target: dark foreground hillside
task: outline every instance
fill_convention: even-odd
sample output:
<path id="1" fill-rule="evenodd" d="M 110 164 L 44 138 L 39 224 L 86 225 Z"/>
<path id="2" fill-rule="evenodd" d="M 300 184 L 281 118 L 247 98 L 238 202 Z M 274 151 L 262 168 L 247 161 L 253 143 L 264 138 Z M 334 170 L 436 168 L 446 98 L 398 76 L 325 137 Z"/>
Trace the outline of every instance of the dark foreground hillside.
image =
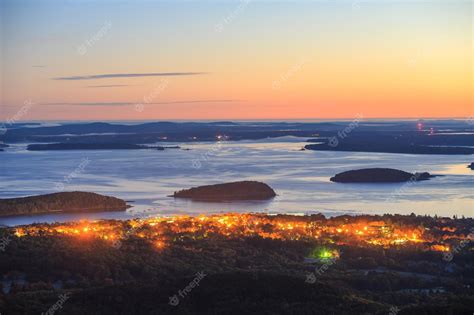
<path id="1" fill-rule="evenodd" d="M 3 229 L 1 233 L 5 244 L 0 261 L 2 292 L 0 296 L 0 313 L 5 314 L 45 314 L 53 307 L 57 314 L 325 314 L 473 314 L 474 256 L 470 243 L 462 242 L 447 260 L 445 253 L 417 245 L 376 246 L 365 243 L 358 244 L 338 238 L 313 239 L 289 236 L 284 239 L 265 238 L 259 235 L 236 236 L 201 231 L 173 233 L 168 230 L 163 234 L 164 242 L 149 241 L 148 236 L 170 224 L 171 220 L 155 225 L 148 222 L 149 227 L 132 227 L 119 242 L 77 235 L 78 225 L 35 225 L 20 229 Z M 414 221 L 431 230 L 444 231 L 443 239 L 465 237 L 472 219 L 444 220 L 403 217 L 396 219 L 392 217 L 393 225 Z M 129 222 L 108 221 L 91 227 L 98 229 L 117 225 L 125 230 L 130 229 Z M 322 224 L 330 226 L 347 219 L 339 218 L 332 221 L 321 219 Z M 62 232 L 70 227 L 73 235 L 57 234 L 53 230 Z M 188 229 L 192 223 L 185 220 L 179 224 Z M 270 222 L 262 230 L 271 230 Z"/>

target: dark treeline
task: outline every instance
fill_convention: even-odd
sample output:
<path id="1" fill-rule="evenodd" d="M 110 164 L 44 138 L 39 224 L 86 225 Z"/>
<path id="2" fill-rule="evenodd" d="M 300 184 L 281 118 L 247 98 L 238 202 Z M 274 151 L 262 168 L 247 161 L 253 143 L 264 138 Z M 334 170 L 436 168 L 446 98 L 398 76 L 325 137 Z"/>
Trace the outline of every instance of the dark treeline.
<path id="1" fill-rule="evenodd" d="M 0 313 L 5 314 L 38 314 L 46 311 L 57 302 L 60 294 L 70 294 L 59 313 L 64 314 L 335 314 L 388 314 L 393 307 L 400 309 L 399 314 L 472 314 L 474 275 L 474 255 L 471 244 L 459 251 L 451 262 L 443 261 L 441 253 L 403 246 L 387 249 L 377 246 L 340 246 L 315 240 L 286 241 L 251 237 L 229 238 L 219 235 L 210 235 L 206 238 L 194 238 L 186 234 L 176 235 L 168 246 L 158 249 L 144 239 L 133 237 L 123 240 L 119 249 L 100 239 L 78 239 L 72 236 L 14 237 L 11 229 L 3 229 L 1 236 L 10 240 L 1 256 L 0 265 L 3 290 L 0 296 Z M 341 258 L 329 265 L 322 261 L 304 262 L 318 248 L 338 249 Z M 175 306 L 169 304 L 169 298 L 185 288 L 195 277 L 196 272 L 203 272 L 207 275 Z M 328 267 L 318 274 L 313 284 L 306 281 L 307 274 L 321 269 L 325 263 Z"/>

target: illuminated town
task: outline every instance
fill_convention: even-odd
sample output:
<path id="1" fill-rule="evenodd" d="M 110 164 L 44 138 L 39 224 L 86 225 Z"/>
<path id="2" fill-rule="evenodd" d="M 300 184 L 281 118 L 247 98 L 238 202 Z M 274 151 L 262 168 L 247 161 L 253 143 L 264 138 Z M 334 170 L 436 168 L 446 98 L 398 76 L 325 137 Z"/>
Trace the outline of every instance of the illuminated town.
<path id="1" fill-rule="evenodd" d="M 415 246 L 427 250 L 444 252 L 449 251 L 453 244 L 472 238 L 472 233 L 465 228 L 461 231 L 455 226 L 449 224 L 449 219 L 438 219 L 433 227 L 425 224 L 403 224 L 392 219 L 384 220 L 380 217 L 337 217 L 327 219 L 320 215 L 304 216 L 253 214 L 230 214 L 191 216 L 161 217 L 120 221 L 110 220 L 47 224 L 38 224 L 15 228 L 15 236 L 20 237 L 29 236 L 33 237 L 44 236 L 72 236 L 78 239 L 99 238 L 108 242 L 112 245 L 127 238 L 140 238 L 150 242 L 160 249 L 168 246 L 175 241 L 183 238 L 202 239 L 218 236 L 229 238 L 239 238 L 257 236 L 267 239 L 294 240 L 317 240 L 323 243 L 338 245 L 377 246 L 385 247 L 398 246 Z"/>

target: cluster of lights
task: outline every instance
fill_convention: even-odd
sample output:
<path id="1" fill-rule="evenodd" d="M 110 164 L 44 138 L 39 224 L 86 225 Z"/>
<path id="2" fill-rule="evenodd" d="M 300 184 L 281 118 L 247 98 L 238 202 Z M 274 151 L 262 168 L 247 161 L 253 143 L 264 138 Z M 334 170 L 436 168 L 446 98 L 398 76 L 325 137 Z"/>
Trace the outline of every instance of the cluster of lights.
<path id="1" fill-rule="evenodd" d="M 425 127 L 423 123 L 419 122 L 418 121 L 417 126 L 418 131 L 421 131 L 425 130 L 423 128 Z M 435 133 L 435 129 L 432 127 L 430 127 L 429 130 L 429 135 L 434 135 Z"/>
<path id="2" fill-rule="evenodd" d="M 309 217 L 287 216 L 272 216 L 260 214 L 232 214 L 224 214 L 192 217 L 188 216 L 179 216 L 168 218 L 159 217 L 142 220 L 74 222 L 61 224 L 45 224 L 20 227 L 16 228 L 15 235 L 19 237 L 52 235 L 57 236 L 65 235 L 80 238 L 99 238 L 112 243 L 118 240 L 133 237 L 145 239 L 151 242 L 157 248 L 165 248 L 167 244 L 183 236 L 195 239 L 201 239 L 217 235 L 233 238 L 237 237 L 258 236 L 265 238 L 286 240 L 317 239 L 339 245 L 351 244 L 360 245 L 367 244 L 386 247 L 400 245 L 426 243 L 430 250 L 441 251 L 450 250 L 448 246 L 426 234 L 424 229 L 413 227 L 404 228 L 390 225 L 382 221 L 350 222 L 341 223 L 328 220 L 319 220 Z M 335 254 L 328 251 L 320 254 L 331 258 Z"/>
<path id="3" fill-rule="evenodd" d="M 223 135 L 219 135 L 221 134 L 217 135 L 216 136 L 216 140 L 219 141 L 225 141 L 229 139 L 229 136 Z"/>

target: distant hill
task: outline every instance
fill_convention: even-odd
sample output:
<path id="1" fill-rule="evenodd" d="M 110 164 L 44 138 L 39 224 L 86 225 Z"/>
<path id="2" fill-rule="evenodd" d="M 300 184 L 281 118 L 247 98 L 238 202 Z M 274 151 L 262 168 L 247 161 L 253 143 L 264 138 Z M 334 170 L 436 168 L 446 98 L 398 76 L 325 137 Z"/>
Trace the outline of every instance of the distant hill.
<path id="1" fill-rule="evenodd" d="M 67 123 L 50 126 L 17 126 L 0 135 L 0 141 L 7 143 L 80 143 L 84 144 L 95 143 L 147 144 L 161 142 L 187 142 L 218 141 L 223 139 L 229 141 L 266 139 L 287 136 L 302 137 L 309 140 L 306 149 L 311 150 L 318 150 L 423 154 L 474 154 L 474 138 L 469 125 L 462 121 L 450 120 L 429 120 L 422 122 L 422 127 L 415 121 L 366 121 L 361 119 L 356 121 L 296 122 L 279 122 L 275 121 L 259 122 L 232 122 L 228 121 L 206 122 L 170 122 L 162 121 L 132 124 L 95 122 L 91 123 Z"/>

